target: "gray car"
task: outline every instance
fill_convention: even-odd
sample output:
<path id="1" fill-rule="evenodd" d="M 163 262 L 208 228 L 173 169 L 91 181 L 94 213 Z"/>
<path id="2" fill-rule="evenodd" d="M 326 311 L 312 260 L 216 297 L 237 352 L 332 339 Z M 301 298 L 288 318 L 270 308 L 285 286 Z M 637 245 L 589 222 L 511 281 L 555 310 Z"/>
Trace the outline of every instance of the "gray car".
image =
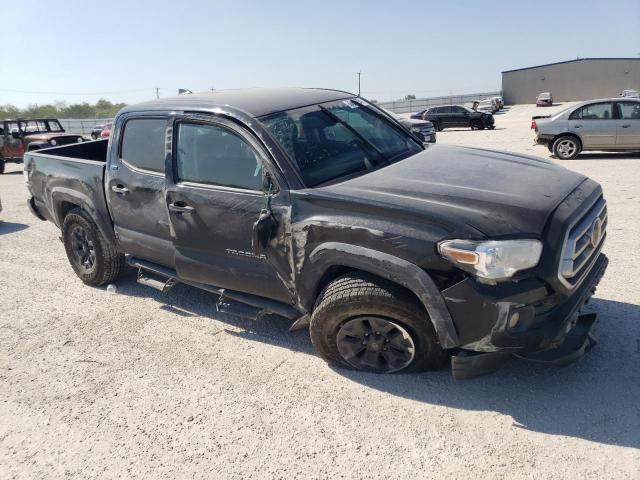
<path id="1" fill-rule="evenodd" d="M 607 99 L 593 100 L 576 105 L 548 117 L 533 117 L 532 126 L 535 130 L 537 143 L 546 145 L 557 158 L 565 160 L 573 159 L 582 151 L 594 150 L 603 151 L 619 151 L 640 150 L 640 99 L 626 98 L 613 98 Z"/>

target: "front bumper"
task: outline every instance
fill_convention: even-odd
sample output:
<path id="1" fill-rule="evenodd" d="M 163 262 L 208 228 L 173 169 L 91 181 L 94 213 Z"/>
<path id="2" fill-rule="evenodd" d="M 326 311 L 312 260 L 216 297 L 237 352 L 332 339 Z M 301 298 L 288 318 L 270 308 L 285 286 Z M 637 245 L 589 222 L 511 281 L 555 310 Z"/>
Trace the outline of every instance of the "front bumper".
<path id="1" fill-rule="evenodd" d="M 608 265 L 608 257 L 600 253 L 591 270 L 579 287 L 569 296 L 553 293 L 544 282 L 532 279 L 495 285 L 482 285 L 470 277 L 442 292 L 458 332 L 461 343 L 461 354 L 453 357 L 454 366 L 462 364 L 472 372 L 481 364 L 477 374 L 487 373 L 491 370 L 481 358 L 473 359 L 478 354 L 490 363 L 499 363 L 512 354 L 529 358 L 550 358 L 554 355 L 541 353 L 562 347 L 567 342 L 571 332 L 575 335 L 581 331 L 576 326 L 583 323 L 578 312 L 593 294 Z M 572 346 L 578 344 L 584 353 L 587 349 L 584 345 L 586 339 L 569 341 Z M 581 337 L 588 336 L 592 320 L 585 332 Z M 468 371 L 456 378 L 468 378 Z"/>

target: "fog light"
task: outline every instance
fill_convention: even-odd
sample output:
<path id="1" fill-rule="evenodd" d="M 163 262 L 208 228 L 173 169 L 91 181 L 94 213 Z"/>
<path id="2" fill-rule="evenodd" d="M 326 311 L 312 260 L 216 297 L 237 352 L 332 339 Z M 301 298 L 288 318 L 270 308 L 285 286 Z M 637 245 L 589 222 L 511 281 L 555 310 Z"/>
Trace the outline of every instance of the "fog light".
<path id="1" fill-rule="evenodd" d="M 519 312 L 516 312 L 512 313 L 509 319 L 508 325 L 511 329 L 515 328 L 518 323 L 520 319 L 520 315 Z"/>

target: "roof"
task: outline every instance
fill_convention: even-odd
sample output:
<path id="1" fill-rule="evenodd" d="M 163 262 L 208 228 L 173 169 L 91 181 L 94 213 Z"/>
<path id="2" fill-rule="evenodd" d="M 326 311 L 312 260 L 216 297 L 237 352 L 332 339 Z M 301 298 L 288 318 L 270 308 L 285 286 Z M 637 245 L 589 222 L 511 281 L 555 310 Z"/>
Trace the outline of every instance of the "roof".
<path id="1" fill-rule="evenodd" d="M 277 112 L 325 102 L 355 97 L 356 95 L 342 91 L 316 88 L 291 88 L 259 88 L 224 90 L 210 92 L 187 94 L 154 100 L 133 105 L 124 108 L 120 113 L 144 110 L 208 110 L 222 106 L 231 106 L 249 113 L 254 117 L 258 117 Z"/>
<path id="2" fill-rule="evenodd" d="M 507 73 L 538 68 L 550 66 L 577 62 L 588 61 L 604 61 L 640 61 L 640 58 L 636 57 L 634 58 L 630 57 L 626 58 L 614 58 L 611 57 L 607 58 L 580 58 L 572 60 L 558 62 L 522 68 L 503 71 L 500 73 Z"/>

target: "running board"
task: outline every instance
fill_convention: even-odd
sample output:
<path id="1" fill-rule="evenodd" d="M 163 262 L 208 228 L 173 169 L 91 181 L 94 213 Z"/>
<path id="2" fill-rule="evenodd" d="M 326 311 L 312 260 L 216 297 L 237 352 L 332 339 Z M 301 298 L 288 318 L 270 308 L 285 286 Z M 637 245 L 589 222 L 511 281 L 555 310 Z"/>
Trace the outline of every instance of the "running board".
<path id="1" fill-rule="evenodd" d="M 144 268 L 140 267 L 138 269 L 137 281 L 139 284 L 153 288 L 165 294 L 169 292 L 177 283 L 176 279 L 172 277 L 167 278 L 143 269 Z"/>
<path id="2" fill-rule="evenodd" d="M 260 309 L 261 313 L 256 318 L 259 319 L 268 314 L 275 314 L 291 320 L 296 320 L 306 313 L 300 311 L 292 306 L 280 302 L 255 295 L 221 288 L 205 284 L 180 279 L 175 270 L 144 260 L 127 255 L 125 260 L 129 266 L 138 269 L 138 283 L 149 286 L 164 293 L 170 291 L 176 283 L 182 283 L 213 293 L 219 296 L 217 305 L 220 310 L 225 300 L 232 300 Z"/>

